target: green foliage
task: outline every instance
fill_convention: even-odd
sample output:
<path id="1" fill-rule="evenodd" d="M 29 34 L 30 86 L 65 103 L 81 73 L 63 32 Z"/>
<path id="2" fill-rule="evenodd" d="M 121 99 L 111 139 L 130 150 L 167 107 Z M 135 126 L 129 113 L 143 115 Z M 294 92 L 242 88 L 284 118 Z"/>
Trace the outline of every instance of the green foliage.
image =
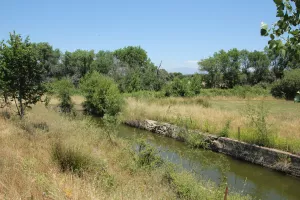
<path id="1" fill-rule="evenodd" d="M 63 113 L 71 113 L 73 110 L 74 104 L 71 99 L 71 94 L 73 89 L 74 91 L 74 86 L 70 80 L 68 79 L 62 79 L 62 80 L 55 82 L 55 88 L 57 92 L 58 97 L 60 100 L 60 105 L 59 103 L 60 108 Z"/>
<path id="2" fill-rule="evenodd" d="M 148 58 L 147 56 L 147 52 L 143 49 L 140 47 L 129 46 L 124 48 L 116 50 L 114 53 L 117 59 L 128 64 L 130 68 L 140 68 L 144 67 L 146 63 Z"/>
<path id="3" fill-rule="evenodd" d="M 38 62 L 38 58 L 37 53 L 34 47 L 30 42 L 28 36 L 24 41 L 20 35 L 19 35 L 15 33 L 10 33 L 10 39 L 5 43 L 1 43 L 0 52 L 1 63 L 0 68 L 1 83 L 0 84 L 6 96 L 12 99 L 16 102 L 17 100 L 16 106 L 19 114 L 21 118 L 23 117 L 25 112 L 25 108 L 39 101 L 44 92 L 44 89 L 42 84 L 43 80 L 43 75 L 45 71 L 43 63 Z"/>
<path id="4" fill-rule="evenodd" d="M 119 114 L 121 110 L 123 102 L 123 99 L 119 91 L 117 86 L 112 79 L 94 71 L 94 72 L 88 74 L 81 80 L 80 87 L 83 92 L 86 99 L 84 105 L 87 111 L 87 112 L 98 115 L 102 117 L 105 115 L 115 116 Z"/>
<path id="5" fill-rule="evenodd" d="M 269 48 L 279 53 L 284 57 L 288 58 L 290 62 L 294 62 L 299 63 L 300 57 L 300 45 L 299 47 L 300 39 L 300 32 L 299 28 L 300 22 L 300 0 L 274 0 L 277 8 L 277 12 L 276 16 L 280 19 L 269 29 L 267 24 L 263 23 L 261 25 L 261 35 L 270 37 L 269 43 Z M 285 43 L 282 42 L 285 41 Z"/>
<path id="6" fill-rule="evenodd" d="M 271 138 L 272 140 L 272 133 L 268 123 L 267 124 L 268 109 L 266 106 L 264 101 L 262 101 L 258 106 L 252 105 L 248 103 L 246 109 L 246 116 L 249 120 L 250 122 L 250 126 L 254 128 L 254 138 L 253 142 L 258 145 L 263 146 L 270 146 L 272 143 Z"/>
<path id="7" fill-rule="evenodd" d="M 202 79 L 201 75 L 197 74 L 194 74 L 192 78 L 191 77 L 190 89 L 193 93 L 195 95 L 199 95 L 201 91 L 202 85 Z"/>
<path id="8" fill-rule="evenodd" d="M 219 135 L 222 137 L 228 137 L 229 135 L 230 125 L 231 121 L 229 120 L 228 119 L 224 127 L 220 133 Z"/>
<path id="9" fill-rule="evenodd" d="M 165 96 L 170 96 L 181 97 L 192 96 L 192 93 L 190 89 L 190 84 L 188 80 L 189 79 L 179 79 L 177 76 L 172 82 L 167 85 L 164 89 Z"/>
<path id="10" fill-rule="evenodd" d="M 144 140 L 140 140 L 137 142 L 138 148 L 137 155 L 136 159 L 135 159 L 138 166 L 139 167 L 150 169 L 153 169 L 159 167 L 163 164 L 163 160 L 162 159 L 158 154 L 157 150 L 155 148 L 148 144 Z"/>
<path id="11" fill-rule="evenodd" d="M 235 96 L 243 98 L 250 97 L 262 96 L 266 96 L 270 95 L 270 91 L 268 86 L 267 85 L 261 86 L 262 85 L 257 85 L 252 87 L 250 86 L 237 86 L 231 89 L 215 89 L 217 88 L 211 89 L 202 89 L 201 92 L 200 96 L 206 96 L 210 97 L 219 96 Z"/>
<path id="12" fill-rule="evenodd" d="M 46 75 L 50 77 L 57 76 L 57 68 L 59 68 L 59 60 L 61 56 L 61 51 L 60 53 L 59 49 L 53 49 L 53 47 L 49 44 L 45 42 L 40 42 L 42 43 L 33 43 L 33 47 L 36 51 L 37 52 L 37 56 L 38 62 L 42 64 L 44 67 L 46 71 Z"/>
<path id="13" fill-rule="evenodd" d="M 300 88 L 300 69 L 294 69 L 296 70 L 291 70 L 285 71 L 283 79 L 279 80 L 280 81 L 275 82 L 271 90 L 272 95 L 275 97 L 281 98 L 285 98 L 290 100 L 294 98 L 298 90 L 299 92 Z"/>
<path id="14" fill-rule="evenodd" d="M 93 62 L 91 66 L 92 70 L 98 71 L 100 73 L 104 74 L 108 74 L 113 67 L 114 63 L 114 57 L 112 52 L 108 51 L 99 51 L 96 55 L 95 61 Z"/>
<path id="15" fill-rule="evenodd" d="M 187 132 L 186 135 L 186 141 L 188 145 L 192 148 L 205 148 L 203 149 L 207 148 L 208 143 L 206 142 L 205 137 L 204 135 L 197 133 L 189 132 L 191 133 Z"/>
<path id="16" fill-rule="evenodd" d="M 197 180 L 193 174 L 179 169 L 175 165 L 167 164 L 164 171 L 164 178 L 166 181 L 176 193 L 179 199 L 194 200 L 203 199 L 207 199 L 211 200 L 216 199 L 223 199 L 224 197 L 225 187 L 223 186 L 217 187 L 209 181 Z M 231 192 L 228 199 L 252 199 L 248 196 L 241 196 L 232 192 Z"/>
<path id="17" fill-rule="evenodd" d="M 207 88 L 232 88 L 238 85 L 254 85 L 260 82 L 271 82 L 275 79 L 273 73 L 269 70 L 270 66 L 270 60 L 268 56 L 272 57 L 275 52 L 268 52 L 269 54 L 263 52 L 255 51 L 251 52 L 243 50 L 232 49 L 228 51 L 221 50 L 217 52 L 211 57 L 202 60 L 198 63 L 200 71 L 205 71 L 208 73 L 202 76 Z M 277 59 L 277 57 L 273 57 L 273 59 Z"/>

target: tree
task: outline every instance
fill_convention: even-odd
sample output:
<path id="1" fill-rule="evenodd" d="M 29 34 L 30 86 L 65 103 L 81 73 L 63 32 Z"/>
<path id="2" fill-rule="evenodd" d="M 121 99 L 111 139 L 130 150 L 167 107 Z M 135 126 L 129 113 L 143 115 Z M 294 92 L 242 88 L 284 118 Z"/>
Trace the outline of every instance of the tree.
<path id="1" fill-rule="evenodd" d="M 217 55 L 218 65 L 219 63 L 221 73 L 223 74 L 223 82 L 225 87 L 232 88 L 236 85 L 240 83 L 239 77 L 240 72 L 240 68 L 239 51 L 235 48 L 226 52 L 223 50 L 220 51 Z"/>
<path id="2" fill-rule="evenodd" d="M 35 48 L 37 52 L 37 56 L 38 62 L 43 65 L 46 71 L 46 75 L 49 77 L 53 77 L 55 74 L 56 76 L 56 71 L 59 66 L 59 63 L 61 55 L 61 54 L 58 48 L 54 50 L 53 48 L 50 44 L 45 42 L 40 42 L 42 43 L 33 43 L 33 47 Z"/>
<path id="3" fill-rule="evenodd" d="M 277 8 L 277 12 L 276 16 L 280 19 L 270 28 L 268 28 L 268 25 L 262 22 L 261 27 L 261 35 L 270 37 L 269 43 L 269 48 L 281 54 L 282 57 L 288 56 L 289 60 L 299 64 L 300 58 L 300 28 L 299 30 L 300 24 L 300 0 L 274 0 Z"/>
<path id="4" fill-rule="evenodd" d="M 130 68 L 143 68 L 147 62 L 148 60 L 147 52 L 143 49 L 140 47 L 129 46 L 124 48 L 116 50 L 114 53 L 115 57 L 121 61 L 126 63 L 128 64 Z"/>
<path id="5" fill-rule="evenodd" d="M 52 90 L 52 92 L 56 94 L 60 101 L 59 107 L 63 113 L 69 113 L 73 112 L 74 103 L 73 103 L 71 99 L 71 95 L 74 89 L 74 85 L 73 84 L 69 79 L 65 78 L 62 79 L 57 81 L 56 81 L 51 84 L 53 92 Z"/>
<path id="6" fill-rule="evenodd" d="M 87 112 L 98 115 L 98 116 L 103 117 L 106 115 L 111 116 L 117 116 L 121 112 L 121 108 L 123 103 L 123 100 L 118 88 L 117 84 L 110 78 L 99 73 L 95 71 L 85 75 L 80 82 L 80 87 L 83 92 L 86 99 L 84 106 Z"/>
<path id="7" fill-rule="evenodd" d="M 190 84 L 187 78 L 179 79 L 181 78 L 175 77 L 173 81 L 171 82 L 164 88 L 165 96 L 185 97 L 193 95 L 190 89 Z"/>
<path id="8" fill-rule="evenodd" d="M 250 75 L 249 78 L 249 83 L 253 85 L 258 83 L 261 82 L 270 82 L 272 81 L 272 77 L 270 77 L 270 70 L 269 72 L 270 61 L 267 56 L 264 52 L 256 51 L 255 51 L 248 54 L 249 63 L 248 66 L 248 72 L 246 72 Z"/>
<path id="9" fill-rule="evenodd" d="M 296 69 L 292 70 L 288 70 L 284 72 L 284 77 L 276 82 L 274 84 L 271 90 L 271 92 L 274 97 L 278 97 L 281 98 L 283 97 L 290 100 L 294 98 L 298 90 L 299 92 L 300 90 L 300 69 Z"/>
<path id="10" fill-rule="evenodd" d="M 200 93 L 202 86 L 202 78 L 200 74 L 194 74 L 192 78 L 191 77 L 190 90 L 196 95 L 200 94 Z"/>
<path id="11" fill-rule="evenodd" d="M 112 69 L 114 62 L 114 56 L 112 52 L 108 51 L 99 51 L 96 55 L 95 61 L 92 64 L 92 70 L 95 70 L 99 72 L 100 73 L 104 74 L 108 74 L 111 69 Z"/>
<path id="12" fill-rule="evenodd" d="M 43 80 L 42 80 L 44 72 L 44 66 L 38 62 L 38 58 L 37 53 L 34 47 L 30 42 L 29 37 L 28 37 L 23 41 L 22 36 L 14 32 L 10 34 L 10 39 L 5 43 L 1 44 L 1 56 L 2 64 L 0 69 L 2 76 L 2 81 L 4 84 L 4 88 L 7 93 L 8 97 L 12 98 L 15 102 L 20 118 L 23 118 L 25 112 L 25 108 L 31 104 L 35 104 L 41 97 L 44 92 L 44 89 L 42 85 Z"/>
<path id="13" fill-rule="evenodd" d="M 207 87 L 211 87 L 215 88 L 220 86 L 222 79 L 222 75 L 220 67 L 218 64 L 217 55 L 217 53 L 215 53 L 213 57 L 211 57 L 202 60 L 198 63 L 200 71 L 205 71 L 209 74 L 204 75 L 204 80 L 206 84 Z"/>

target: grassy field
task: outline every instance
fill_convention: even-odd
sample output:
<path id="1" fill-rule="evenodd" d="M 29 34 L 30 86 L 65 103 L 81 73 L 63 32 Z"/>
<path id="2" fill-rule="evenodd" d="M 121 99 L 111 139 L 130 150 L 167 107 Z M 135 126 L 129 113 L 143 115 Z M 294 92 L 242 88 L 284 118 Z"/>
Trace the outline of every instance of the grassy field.
<path id="1" fill-rule="evenodd" d="M 229 137 L 256 144 L 258 136 L 258 132 L 265 134 L 268 138 L 268 142 L 267 146 L 295 153 L 300 154 L 300 104 L 296 104 L 290 101 L 273 99 L 272 97 L 258 97 L 249 99 L 245 99 L 237 97 L 218 97 L 214 97 L 168 98 L 127 98 L 127 106 L 124 115 L 124 119 L 149 119 L 176 124 L 181 126 L 185 126 L 192 129 L 197 129 L 217 135 L 226 132 Z M 240 127 L 240 138 L 238 135 L 238 127 Z M 258 121 L 259 123 L 253 123 L 252 119 Z"/>
<path id="2" fill-rule="evenodd" d="M 114 137 L 112 143 L 107 137 L 107 130 L 94 125 L 89 119 L 81 116 L 74 119 L 60 114 L 51 109 L 47 109 L 40 103 L 27 112 L 25 119 L 19 120 L 12 110 L 2 109 L 0 112 L 0 199 L 127 199 L 222 199 L 224 194 L 224 188 L 218 188 L 212 185 L 196 181 L 191 175 L 184 172 L 178 173 L 168 169 L 168 167 L 162 167 L 151 169 L 140 167 L 136 164 L 140 156 L 132 150 L 132 144 Z M 83 98 L 78 96 L 73 98 L 79 109 Z M 229 199 L 247 199 L 232 193 Z M 51 104 L 53 107 L 57 104 L 56 100 L 52 99 Z"/>

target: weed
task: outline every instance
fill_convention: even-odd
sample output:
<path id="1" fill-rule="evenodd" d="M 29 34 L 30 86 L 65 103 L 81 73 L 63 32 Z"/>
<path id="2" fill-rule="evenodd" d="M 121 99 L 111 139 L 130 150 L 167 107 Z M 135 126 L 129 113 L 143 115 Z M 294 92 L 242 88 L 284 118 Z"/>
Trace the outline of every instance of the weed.
<path id="1" fill-rule="evenodd" d="M 228 137 L 229 136 L 229 132 L 231 120 L 227 120 L 227 121 L 224 127 L 220 133 L 219 135 L 222 137 Z"/>
<path id="2" fill-rule="evenodd" d="M 149 169 L 153 169 L 159 167 L 163 164 L 163 160 L 162 159 L 158 154 L 157 150 L 155 148 L 148 144 L 144 140 L 140 140 L 137 142 L 138 148 L 136 162 L 139 168 L 140 167 Z"/>
<path id="3" fill-rule="evenodd" d="M 266 119 L 268 115 L 268 110 L 266 106 L 265 105 L 264 101 L 260 101 L 262 102 L 258 106 L 250 105 L 249 103 L 247 104 L 246 113 L 247 118 L 250 120 L 250 126 L 252 126 L 255 130 L 255 137 L 253 142 L 258 145 L 265 146 L 270 146 L 271 142 L 270 140 L 271 138 L 271 131 L 268 126 Z"/>
<path id="4" fill-rule="evenodd" d="M 205 136 L 201 134 L 197 133 L 189 132 L 191 133 L 187 134 L 186 141 L 190 147 L 195 148 L 207 148 L 208 146 L 208 144 L 205 139 Z"/>

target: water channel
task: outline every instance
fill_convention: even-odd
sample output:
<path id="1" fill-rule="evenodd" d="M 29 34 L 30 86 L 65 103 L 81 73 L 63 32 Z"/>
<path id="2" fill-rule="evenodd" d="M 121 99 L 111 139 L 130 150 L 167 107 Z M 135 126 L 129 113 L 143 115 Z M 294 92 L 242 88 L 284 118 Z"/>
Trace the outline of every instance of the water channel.
<path id="1" fill-rule="evenodd" d="M 228 186 L 230 191 L 236 191 L 251 195 L 254 199 L 273 200 L 300 200 L 300 179 L 283 174 L 263 167 L 246 162 L 234 159 L 228 156 L 210 151 L 201 149 L 191 149 L 183 143 L 170 138 L 165 137 L 146 131 L 121 125 L 117 136 L 131 140 L 135 138 L 144 138 L 152 145 L 158 149 L 161 156 L 164 159 L 181 166 L 185 169 L 194 173 L 199 178 L 210 180 L 219 184 L 223 176 L 227 177 Z"/>

